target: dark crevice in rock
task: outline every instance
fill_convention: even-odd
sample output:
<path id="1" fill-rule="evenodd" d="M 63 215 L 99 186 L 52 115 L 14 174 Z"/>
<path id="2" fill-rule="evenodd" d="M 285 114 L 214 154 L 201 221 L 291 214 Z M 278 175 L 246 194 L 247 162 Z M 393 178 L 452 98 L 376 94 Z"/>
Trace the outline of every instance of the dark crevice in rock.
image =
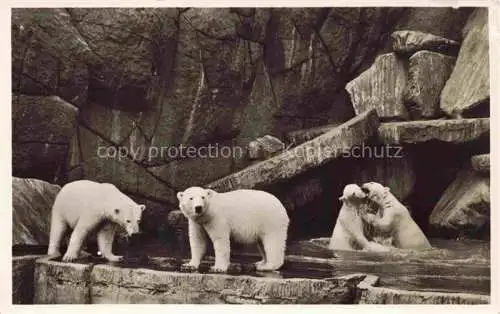
<path id="1" fill-rule="evenodd" d="M 178 206 L 178 204 L 173 203 L 166 200 L 156 198 L 153 196 L 127 190 L 123 190 L 124 193 L 132 197 L 138 197 L 142 199 L 169 206 L 174 206 L 172 207 L 177 208 Z M 178 192 L 178 190 L 175 191 Z"/>
<path id="2" fill-rule="evenodd" d="M 333 59 L 330 51 L 328 46 L 322 36 L 320 32 L 316 29 L 314 29 L 314 31 L 324 49 L 325 49 L 327 56 L 327 57 L 332 68 L 332 74 L 335 73 L 335 69 L 337 69 L 337 65 L 335 63 Z M 314 56 L 313 57 L 314 59 Z"/>
<path id="3" fill-rule="evenodd" d="M 483 100 L 478 103 L 474 105 L 469 109 L 465 111 L 461 114 L 463 118 L 477 118 L 490 117 L 490 99 L 489 97 L 485 100 Z"/>

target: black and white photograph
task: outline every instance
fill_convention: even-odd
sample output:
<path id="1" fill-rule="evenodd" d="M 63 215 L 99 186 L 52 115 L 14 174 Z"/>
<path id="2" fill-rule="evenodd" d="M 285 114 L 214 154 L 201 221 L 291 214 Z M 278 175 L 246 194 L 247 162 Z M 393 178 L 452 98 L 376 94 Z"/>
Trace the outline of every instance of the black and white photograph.
<path id="1" fill-rule="evenodd" d="M 210 7 L 146 7 L 137 2 L 136 7 L 10 7 L 11 104 L 12 234 L 11 248 L 12 305 L 66 304 L 244 304 L 347 305 L 418 304 L 492 305 L 492 240 L 490 201 L 490 72 L 490 58 L 492 9 L 487 6 L 358 6 L 264 7 L 258 6 Z"/>

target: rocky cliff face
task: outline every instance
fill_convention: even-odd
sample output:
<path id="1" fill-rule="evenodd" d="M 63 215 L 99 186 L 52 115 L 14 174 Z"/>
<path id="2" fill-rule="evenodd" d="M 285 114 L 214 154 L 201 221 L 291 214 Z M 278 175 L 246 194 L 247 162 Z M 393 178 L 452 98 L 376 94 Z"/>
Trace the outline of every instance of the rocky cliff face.
<path id="1" fill-rule="evenodd" d="M 371 67 L 377 56 L 392 51 L 393 41 L 390 35 L 396 30 L 431 33 L 440 45 L 445 38 L 453 47 L 452 56 L 464 38 L 461 33 L 471 9 L 431 8 L 226 8 L 216 9 L 142 8 L 100 9 L 72 8 L 68 9 L 13 9 L 12 14 L 12 50 L 14 149 L 13 174 L 22 177 L 35 177 L 59 183 L 82 178 L 113 183 L 134 198 L 145 202 L 154 209 L 146 219 L 153 222 L 165 221 L 166 212 L 176 207 L 175 192 L 191 185 L 204 185 L 242 169 L 251 163 L 246 147 L 253 140 L 268 135 L 284 140 L 292 131 L 345 122 L 356 114 L 345 85 Z M 215 145 L 212 158 L 188 158 L 181 155 L 179 145 L 204 147 Z M 409 95 L 420 101 L 432 98 L 431 108 L 422 115 L 437 116 L 439 91 L 432 91 L 429 95 Z M 405 86 L 397 87 L 394 106 L 406 119 Z M 413 74 L 414 82 L 407 86 L 417 86 L 429 69 Z M 398 73 L 396 83 L 406 78 L 404 61 Z M 445 73 L 438 83 L 443 85 L 449 73 Z M 229 155 L 223 152 L 225 146 L 233 147 Z M 475 32 L 467 32 L 467 38 L 477 36 Z M 404 60 L 392 53 L 391 60 Z M 413 175 L 405 186 L 413 186 Z M 406 187 L 402 195 L 410 194 Z"/>

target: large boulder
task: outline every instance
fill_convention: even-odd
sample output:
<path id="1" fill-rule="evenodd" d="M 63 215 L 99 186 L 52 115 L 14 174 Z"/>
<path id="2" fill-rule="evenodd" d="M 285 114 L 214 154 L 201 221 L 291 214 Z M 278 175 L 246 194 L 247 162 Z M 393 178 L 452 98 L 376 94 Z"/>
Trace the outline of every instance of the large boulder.
<path id="1" fill-rule="evenodd" d="M 461 119 L 445 120 L 447 119 L 434 120 L 384 123 L 379 126 L 379 138 L 382 143 L 389 144 L 412 144 L 433 141 L 438 141 L 454 143 L 464 143 L 476 140 L 489 134 L 490 130 L 490 123 L 489 118 L 476 118 L 472 119 Z"/>
<path id="2" fill-rule="evenodd" d="M 12 108 L 13 138 L 14 142 L 28 142 L 68 144 L 76 129 L 76 123 L 78 112 L 78 108 L 71 104 L 56 96 L 43 96 L 13 95 Z"/>
<path id="3" fill-rule="evenodd" d="M 425 50 L 447 54 L 456 55 L 458 52 L 460 46 L 458 42 L 445 38 L 431 34 L 417 31 L 412 31 L 405 30 L 392 33 L 391 37 L 393 41 L 393 51 L 410 55 L 421 50 Z"/>
<path id="4" fill-rule="evenodd" d="M 176 201 L 175 192 L 171 184 L 148 170 L 148 168 L 133 158 L 131 151 L 124 146 L 117 146 L 103 138 L 89 129 L 82 127 L 78 127 L 78 135 L 72 139 L 77 143 L 72 144 L 69 159 L 72 167 L 68 174 L 68 180 L 87 179 L 99 182 L 107 182 L 116 185 L 122 192 L 142 197 L 166 204 L 175 204 Z"/>
<path id="5" fill-rule="evenodd" d="M 68 152 L 68 146 L 76 130 L 78 112 L 78 108 L 56 96 L 32 96 L 19 94 L 13 96 L 12 100 L 13 174 L 20 177 L 31 177 L 53 182 L 60 176 L 65 166 L 66 156 Z"/>
<path id="6" fill-rule="evenodd" d="M 199 185 L 204 185 L 209 183 L 232 172 L 232 155 L 233 151 L 227 150 L 227 156 L 221 155 L 222 151 L 220 150 L 214 150 L 210 157 L 208 152 L 206 157 L 203 157 L 204 153 L 202 155 L 191 158 L 185 158 L 174 160 L 164 165 L 147 168 L 150 173 L 174 186 L 176 190 L 183 190 L 196 184 Z"/>
<path id="7" fill-rule="evenodd" d="M 277 138 L 269 135 L 259 138 L 249 143 L 247 148 L 248 152 L 248 158 L 253 160 L 258 159 L 262 160 L 270 157 L 274 154 L 278 152 L 284 150 L 285 146 L 283 142 Z"/>
<path id="8" fill-rule="evenodd" d="M 12 196 L 13 216 L 12 239 L 12 245 L 48 245 L 50 226 L 51 209 L 56 196 L 62 187 L 35 179 L 25 179 L 12 177 Z"/>
<path id="9" fill-rule="evenodd" d="M 490 154 L 482 154 L 480 155 L 476 155 L 471 157 L 471 164 L 473 169 L 479 172 L 488 173 L 490 172 Z"/>
<path id="10" fill-rule="evenodd" d="M 451 116 L 459 116 L 464 112 L 474 109 L 479 105 L 483 105 L 488 102 L 490 96 L 489 71 L 489 53 L 488 8 L 476 8 L 469 18 L 463 34 L 464 38 L 454 69 L 442 91 L 440 106 L 445 113 Z"/>
<path id="11" fill-rule="evenodd" d="M 409 58 L 408 77 L 408 81 L 404 95 L 404 103 L 413 119 L 430 119 L 437 118 L 441 115 L 440 102 L 440 98 L 441 92 L 453 69 L 455 58 L 438 53 L 424 50 L 414 54 Z"/>
<path id="12" fill-rule="evenodd" d="M 404 11 L 399 15 L 399 19 L 394 27 L 395 30 L 407 30 L 418 31 L 424 33 L 429 33 L 441 37 L 456 41 L 459 41 L 463 38 L 461 32 L 464 25 L 471 10 L 470 8 L 436 7 L 412 7 Z"/>
<path id="13" fill-rule="evenodd" d="M 398 199 L 403 201 L 414 192 L 417 177 L 412 160 L 412 156 L 407 153 L 402 147 L 393 147 L 389 146 L 372 146 L 363 153 L 364 158 L 358 163 L 353 163 L 352 176 L 355 182 L 361 182 L 361 183 L 373 181 L 378 182 L 390 188 L 393 195 Z"/>
<path id="14" fill-rule="evenodd" d="M 345 87 L 350 96 L 356 115 L 370 109 L 376 109 L 378 114 L 381 119 L 395 119 L 404 120 L 408 118 L 408 113 L 403 102 L 403 97 L 406 86 L 407 78 L 407 73 L 404 62 L 394 53 L 378 56 L 372 66 L 358 77 L 348 83 Z"/>
<path id="15" fill-rule="evenodd" d="M 220 179 L 207 185 L 210 188 L 223 192 L 238 188 L 257 188 L 282 182 L 305 172 L 310 169 L 323 165 L 330 161 L 340 157 L 346 151 L 357 145 L 361 145 L 376 133 L 379 123 L 376 110 L 369 110 L 320 136 L 310 141 L 306 142 L 269 159 L 252 165 L 242 170 Z"/>
<path id="16" fill-rule="evenodd" d="M 430 216 L 429 221 L 432 228 L 436 231 L 444 235 L 446 234 L 456 236 L 475 236 L 489 237 L 490 229 L 490 180 L 488 176 L 483 176 L 471 169 L 461 171 L 458 175 L 455 180 L 446 190 L 436 205 Z"/>

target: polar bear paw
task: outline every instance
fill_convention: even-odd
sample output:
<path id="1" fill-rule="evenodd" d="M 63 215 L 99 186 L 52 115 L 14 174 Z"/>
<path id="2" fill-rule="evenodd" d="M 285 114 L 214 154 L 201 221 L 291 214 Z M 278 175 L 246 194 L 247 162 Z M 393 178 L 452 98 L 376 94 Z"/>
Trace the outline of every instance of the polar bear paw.
<path id="1" fill-rule="evenodd" d="M 53 252 L 55 253 L 51 253 L 47 254 L 48 258 L 51 259 L 57 259 L 61 257 L 63 255 L 59 252 Z"/>
<path id="2" fill-rule="evenodd" d="M 124 260 L 123 256 L 115 255 L 114 254 L 112 255 L 104 257 L 110 262 L 120 262 Z"/>
<path id="3" fill-rule="evenodd" d="M 181 265 L 181 271 L 194 271 L 198 270 L 199 266 L 199 264 L 196 264 L 192 262 L 188 262 Z"/>
<path id="4" fill-rule="evenodd" d="M 388 252 L 392 249 L 391 248 L 375 242 L 369 242 L 369 243 L 363 250 L 363 251 L 372 252 Z"/>
<path id="5" fill-rule="evenodd" d="M 210 266 L 209 272 L 214 273 L 226 273 L 229 267 L 227 266 L 221 266 L 215 265 L 211 267 Z"/>
<path id="6" fill-rule="evenodd" d="M 79 256 L 78 252 L 66 252 L 64 256 L 62 257 L 62 261 L 65 262 L 72 262 L 76 260 Z"/>
<path id="7" fill-rule="evenodd" d="M 375 215 L 371 213 L 367 213 L 363 215 L 362 216 L 363 220 L 364 220 L 369 224 L 373 225 L 377 218 L 376 215 Z"/>

